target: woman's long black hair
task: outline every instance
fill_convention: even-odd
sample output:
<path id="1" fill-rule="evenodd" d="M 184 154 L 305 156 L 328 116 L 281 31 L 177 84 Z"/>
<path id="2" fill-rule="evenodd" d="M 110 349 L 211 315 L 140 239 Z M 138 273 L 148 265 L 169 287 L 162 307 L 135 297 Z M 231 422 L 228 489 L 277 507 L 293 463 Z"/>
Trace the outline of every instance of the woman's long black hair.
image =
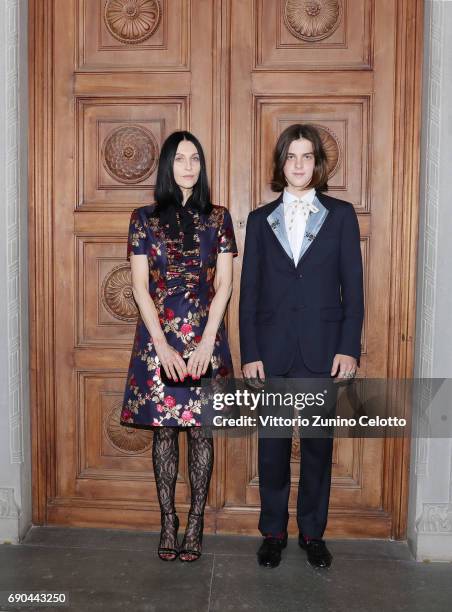
<path id="1" fill-rule="evenodd" d="M 183 200 L 183 195 L 181 190 L 175 181 L 174 176 L 173 167 L 176 154 L 179 143 L 183 140 L 191 141 L 195 146 L 199 155 L 200 161 L 200 175 L 195 185 L 194 185 L 192 194 L 187 202 L 190 207 L 204 214 L 209 214 L 212 209 L 204 152 L 200 143 L 194 135 L 187 131 L 176 131 L 169 135 L 164 142 L 161 149 L 157 174 L 155 197 L 157 203 L 156 214 L 160 213 L 175 205 L 181 205 Z"/>

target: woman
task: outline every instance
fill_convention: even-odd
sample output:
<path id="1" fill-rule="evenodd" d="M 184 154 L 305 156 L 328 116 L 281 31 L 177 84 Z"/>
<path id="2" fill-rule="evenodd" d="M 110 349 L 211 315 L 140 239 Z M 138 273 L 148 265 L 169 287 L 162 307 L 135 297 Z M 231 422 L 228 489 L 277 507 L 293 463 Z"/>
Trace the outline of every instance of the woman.
<path id="1" fill-rule="evenodd" d="M 128 241 L 127 256 L 131 263 L 133 295 L 140 310 L 130 362 L 120 424 L 127 426 L 151 426 L 153 430 L 153 445 L 152 456 L 162 524 L 158 555 L 163 560 L 195 561 L 201 554 L 204 510 L 213 466 L 213 439 L 202 431 L 201 387 L 176 386 L 189 375 L 197 382 L 211 364 L 212 378 L 232 377 L 232 362 L 223 320 L 224 313 L 232 290 L 232 259 L 237 253 L 231 217 L 225 207 L 211 205 L 204 154 L 199 142 L 190 132 L 180 131 L 170 135 L 162 146 L 157 175 L 155 198 L 157 203 L 135 209 L 131 216 Z M 181 428 L 186 430 L 188 438 L 188 464 L 191 489 L 191 504 L 182 545 L 178 548 L 177 534 L 179 523 L 175 508 L 175 489 L 178 470 L 178 435 Z M 166 386 L 162 381 L 162 367 L 169 381 Z"/>

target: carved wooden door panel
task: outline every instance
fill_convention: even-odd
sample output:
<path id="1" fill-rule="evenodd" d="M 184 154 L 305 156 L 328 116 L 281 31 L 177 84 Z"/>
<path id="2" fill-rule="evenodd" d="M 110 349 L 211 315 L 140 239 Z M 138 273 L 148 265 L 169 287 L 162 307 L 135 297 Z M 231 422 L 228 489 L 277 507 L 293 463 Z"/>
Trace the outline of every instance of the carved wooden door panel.
<path id="1" fill-rule="evenodd" d="M 149 527 L 158 524 L 159 514 L 151 461 L 151 432 L 119 426 L 119 416 L 137 313 L 131 290 L 130 268 L 126 258 L 127 227 L 132 208 L 152 202 L 160 145 L 173 130 L 191 128 L 204 144 L 208 159 L 212 159 L 212 57 L 213 53 L 212 2 L 177 0 L 67 0 L 54 2 L 55 134 L 54 227 L 55 288 L 55 436 L 54 493 L 48 507 L 48 522 Z M 190 496 L 184 452 L 185 436 L 181 436 L 181 459 L 177 498 L 180 505 Z"/>
<path id="2" fill-rule="evenodd" d="M 304 121 L 319 126 L 329 153 L 331 195 L 353 202 L 359 217 L 365 273 L 366 318 L 362 339 L 361 377 L 409 376 L 412 362 L 413 299 L 415 266 L 417 149 L 419 100 L 421 0 L 196 0 L 30 0 L 31 123 L 31 233 L 32 355 L 35 522 L 134 528 L 158 527 L 160 517 L 151 462 L 151 433 L 118 425 L 137 312 L 132 295 L 126 252 L 128 222 L 132 208 L 152 202 L 160 143 L 175 129 L 190 128 L 205 147 L 214 202 L 230 207 L 240 253 L 234 262 L 234 289 L 227 320 L 235 369 L 239 373 L 238 300 L 246 217 L 252 208 L 275 197 L 268 189 L 271 151 L 278 134 L 290 123 Z M 329 534 L 356 536 L 404 535 L 408 444 L 386 440 L 339 440 L 335 446 Z M 256 437 L 217 437 L 214 471 L 206 514 L 206 531 L 256 533 L 259 508 Z M 184 435 L 182 436 L 176 506 L 181 515 L 188 509 L 189 493 Z M 293 444 L 293 482 L 297 484 L 299 444 Z"/>
<path id="3" fill-rule="evenodd" d="M 239 250 L 243 252 L 245 222 L 249 210 L 276 197 L 269 189 L 272 149 L 279 134 L 291 123 L 306 122 L 319 127 L 328 152 L 330 169 L 329 181 L 330 195 L 352 202 L 359 217 L 365 278 L 366 315 L 362 339 L 361 376 L 383 378 L 388 376 L 391 344 L 389 335 L 391 304 L 391 210 L 394 186 L 392 154 L 398 155 L 393 126 L 396 107 L 395 72 L 397 66 L 395 29 L 397 18 L 396 4 L 390 0 L 315 0 L 238 0 L 231 3 L 231 83 L 230 208 L 239 228 Z M 334 535 L 386 537 L 395 532 L 392 515 L 394 507 L 390 489 L 394 485 L 392 441 L 379 439 L 341 439 L 335 440 L 332 490 L 328 533 Z M 233 531 L 240 525 L 245 532 L 256 527 L 259 502 L 257 463 L 257 436 L 233 437 L 228 441 L 223 511 L 218 515 L 218 528 Z M 294 436 L 292 456 L 291 531 L 296 534 L 295 513 L 299 466 L 300 443 Z M 237 326 L 237 308 L 231 310 L 231 329 Z M 238 348 L 235 344 L 235 355 L 238 363 Z"/>

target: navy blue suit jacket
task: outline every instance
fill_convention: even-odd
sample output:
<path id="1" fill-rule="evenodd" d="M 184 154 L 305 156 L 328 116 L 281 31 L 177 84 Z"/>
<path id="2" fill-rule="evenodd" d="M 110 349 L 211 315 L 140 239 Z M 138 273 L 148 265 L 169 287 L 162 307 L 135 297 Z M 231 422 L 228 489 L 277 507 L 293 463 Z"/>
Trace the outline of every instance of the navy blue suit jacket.
<path id="1" fill-rule="evenodd" d="M 298 345 L 301 351 L 304 362 L 309 369 L 316 372 L 330 371 L 335 353 L 353 356 L 359 361 L 361 349 L 361 335 L 364 312 L 363 275 L 358 220 L 352 204 L 316 191 L 316 197 L 323 207 L 319 213 L 310 213 L 300 259 L 296 265 L 289 251 L 282 213 L 282 194 L 278 199 L 251 212 L 248 216 L 241 281 L 239 314 L 241 359 L 242 364 L 262 360 L 267 375 L 288 373 Z M 312 227 L 311 215 L 319 215 L 318 219 L 324 219 L 316 233 L 310 234 L 308 230 Z"/>

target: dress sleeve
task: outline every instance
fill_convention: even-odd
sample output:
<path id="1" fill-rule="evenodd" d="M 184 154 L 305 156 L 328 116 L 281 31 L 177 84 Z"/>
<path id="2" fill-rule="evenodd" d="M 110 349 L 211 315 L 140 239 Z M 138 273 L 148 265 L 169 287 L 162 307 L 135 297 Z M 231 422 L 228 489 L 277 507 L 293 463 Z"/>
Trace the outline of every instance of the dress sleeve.
<path id="1" fill-rule="evenodd" d="M 238 253 L 236 244 L 235 237 L 232 220 L 229 212 L 225 207 L 222 222 L 219 228 L 218 233 L 218 246 L 217 253 L 233 253 L 233 256 L 237 256 Z"/>
<path id="2" fill-rule="evenodd" d="M 147 233 L 143 224 L 143 221 L 138 209 L 134 209 L 131 215 L 129 227 L 127 250 L 127 260 L 130 260 L 131 253 L 138 255 L 147 254 Z"/>

